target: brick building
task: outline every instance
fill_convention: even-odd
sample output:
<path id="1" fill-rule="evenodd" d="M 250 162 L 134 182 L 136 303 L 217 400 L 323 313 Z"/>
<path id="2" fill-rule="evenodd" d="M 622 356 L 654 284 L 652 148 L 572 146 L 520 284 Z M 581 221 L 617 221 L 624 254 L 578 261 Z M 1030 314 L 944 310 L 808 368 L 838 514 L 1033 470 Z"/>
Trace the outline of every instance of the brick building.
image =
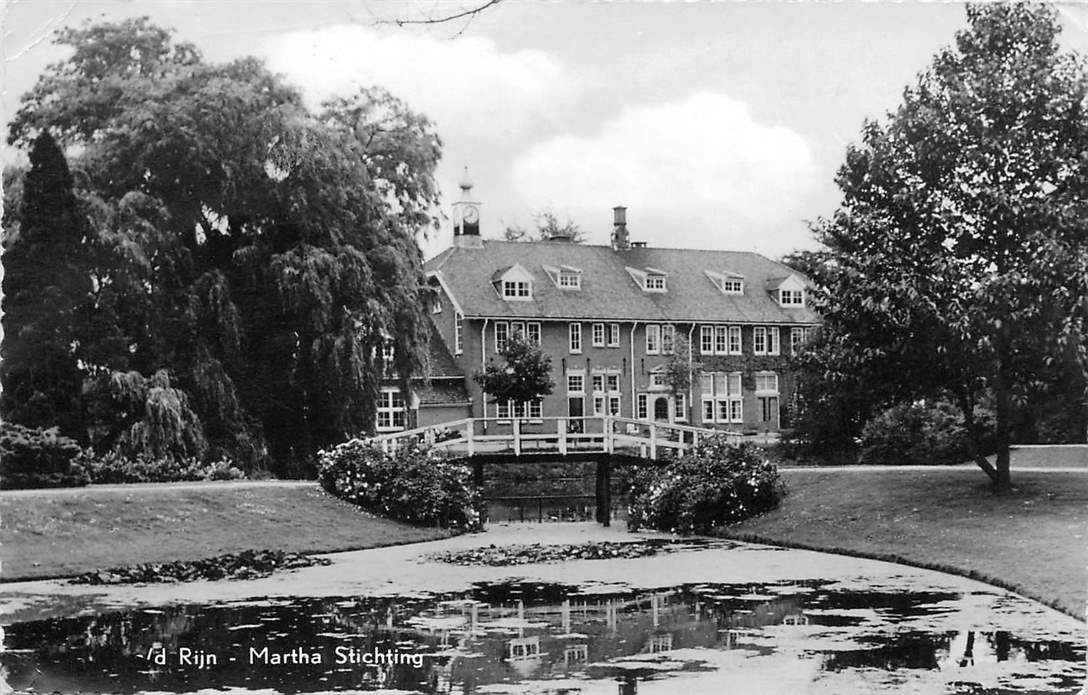
<path id="1" fill-rule="evenodd" d="M 379 431 L 399 429 L 409 422 L 422 426 L 464 417 L 533 418 L 608 414 L 746 431 L 777 431 L 787 424 L 793 386 L 787 358 L 810 336 L 820 319 L 807 305 L 806 280 L 790 268 L 752 252 L 654 248 L 629 240 L 624 207 L 616 208 L 611 246 L 582 245 L 562 237 L 534 243 L 485 240 L 480 237 L 479 204 L 471 200 L 471 183 L 464 182 L 462 200 L 454 204 L 454 245 L 426 263 L 425 270 L 438 295 L 431 312 L 436 336 L 430 353 L 435 377 L 409 401 L 409 416 L 395 422 L 379 410 Z M 492 403 L 470 377 L 498 355 L 506 338 L 520 331 L 551 356 L 555 390 L 537 403 Z M 700 366 L 687 392 L 673 394 L 662 370 L 682 335 L 690 347 L 680 357 Z M 383 396 L 389 409 L 403 404 L 392 387 Z"/>

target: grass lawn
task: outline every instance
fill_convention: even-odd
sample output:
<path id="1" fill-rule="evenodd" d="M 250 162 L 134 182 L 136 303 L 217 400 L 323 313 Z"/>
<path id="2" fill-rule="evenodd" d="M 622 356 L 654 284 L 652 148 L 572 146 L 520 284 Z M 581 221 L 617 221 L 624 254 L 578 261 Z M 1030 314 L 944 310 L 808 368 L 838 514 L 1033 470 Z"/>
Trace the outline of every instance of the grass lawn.
<path id="1" fill-rule="evenodd" d="M 857 470 L 782 470 L 790 492 L 777 510 L 730 528 L 726 536 L 891 560 L 972 576 L 1034 598 L 1084 620 L 1088 585 L 1088 476 L 1083 472 L 1048 472 L 1013 469 L 1014 494 L 998 498 L 989 492 L 987 477 L 975 467 L 958 469 L 898 470 L 894 468 Z"/>
<path id="2" fill-rule="evenodd" d="M 143 485 L 127 489 L 82 488 L 77 490 L 0 494 L 0 553 L 4 580 L 73 575 L 94 569 L 148 562 L 198 559 L 250 549 L 278 549 L 290 552 L 313 553 L 365 548 L 447 537 L 448 531 L 411 526 L 375 517 L 324 493 L 315 483 L 311 486 L 273 485 L 228 485 L 201 484 L 163 487 Z"/>

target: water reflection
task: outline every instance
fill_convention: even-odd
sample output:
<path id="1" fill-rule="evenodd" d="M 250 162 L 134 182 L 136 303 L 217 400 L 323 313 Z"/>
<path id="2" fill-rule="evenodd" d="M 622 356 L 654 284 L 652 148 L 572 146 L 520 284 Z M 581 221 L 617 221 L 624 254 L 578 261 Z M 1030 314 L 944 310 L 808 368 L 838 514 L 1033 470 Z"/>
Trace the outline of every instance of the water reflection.
<path id="1" fill-rule="evenodd" d="M 11 688 L 36 691 L 189 692 L 206 688 L 273 689 L 281 693 L 391 689 L 428 693 L 638 693 L 641 685 L 699 679 L 736 687 L 742 677 L 774 679 L 792 672 L 804 682 L 827 681 L 836 693 L 853 683 L 861 690 L 928 679 L 942 688 L 918 692 L 1075 692 L 1084 676 L 1084 647 L 1067 638 L 1020 637 L 1014 630 L 989 632 L 949 629 L 943 617 L 960 595 L 949 592 L 850 592 L 823 581 L 783 584 L 697 584 L 649 593 L 592 594 L 556 584 L 483 584 L 457 595 L 295 600 L 202 606 L 175 606 L 77 618 L 23 623 L 8 627 L 0 665 Z"/>

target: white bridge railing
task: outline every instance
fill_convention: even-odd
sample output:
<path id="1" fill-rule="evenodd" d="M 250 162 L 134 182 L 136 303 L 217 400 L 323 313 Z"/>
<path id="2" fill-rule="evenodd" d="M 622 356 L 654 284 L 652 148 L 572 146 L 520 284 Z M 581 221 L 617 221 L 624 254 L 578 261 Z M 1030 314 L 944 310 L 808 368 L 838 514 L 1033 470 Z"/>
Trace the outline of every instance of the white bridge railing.
<path id="1" fill-rule="evenodd" d="M 552 453 L 563 455 L 574 453 L 625 453 L 655 460 L 666 450 L 681 454 L 705 437 L 723 433 L 740 438 L 740 433 L 668 423 L 637 420 L 615 416 L 590 416 L 529 419 L 468 418 L 415 429 L 378 435 L 367 440 L 388 452 L 417 443 L 424 443 L 433 447 L 467 455 L 508 453 L 514 455 Z"/>

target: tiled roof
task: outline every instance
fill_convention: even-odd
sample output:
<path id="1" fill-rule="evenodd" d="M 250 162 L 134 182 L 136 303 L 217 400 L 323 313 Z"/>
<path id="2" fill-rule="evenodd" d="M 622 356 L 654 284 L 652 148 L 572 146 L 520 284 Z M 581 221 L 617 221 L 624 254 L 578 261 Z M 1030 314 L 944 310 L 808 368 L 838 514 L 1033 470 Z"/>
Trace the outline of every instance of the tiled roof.
<path id="1" fill-rule="evenodd" d="M 709 250 L 671 249 L 647 247 L 616 251 L 607 246 L 541 242 L 512 242 L 484 240 L 481 249 L 451 247 L 426 263 L 424 269 L 438 273 L 468 317 L 490 317 L 577 319 L 613 319 L 686 322 L 818 323 L 818 316 L 806 307 L 782 308 L 766 289 L 769 279 L 786 277 L 795 271 L 756 253 Z M 532 301 L 503 301 L 491 281 L 494 272 L 520 263 L 533 277 Z M 570 265 L 582 269 L 581 290 L 560 290 L 544 271 L 544 266 Z M 667 292 L 644 292 L 626 267 L 659 269 L 667 273 Z M 744 294 L 724 295 L 704 271 L 738 274 L 744 277 Z"/>
<path id="2" fill-rule="evenodd" d="M 464 378 L 464 372 L 458 367 L 447 346 L 436 329 L 432 325 L 428 349 L 428 363 L 427 376 L 431 378 L 454 377 Z"/>
<path id="3" fill-rule="evenodd" d="M 465 384 L 463 379 L 434 379 L 430 381 L 420 381 L 414 385 L 414 390 L 422 406 L 433 405 L 458 405 L 468 403 L 469 399 Z"/>

